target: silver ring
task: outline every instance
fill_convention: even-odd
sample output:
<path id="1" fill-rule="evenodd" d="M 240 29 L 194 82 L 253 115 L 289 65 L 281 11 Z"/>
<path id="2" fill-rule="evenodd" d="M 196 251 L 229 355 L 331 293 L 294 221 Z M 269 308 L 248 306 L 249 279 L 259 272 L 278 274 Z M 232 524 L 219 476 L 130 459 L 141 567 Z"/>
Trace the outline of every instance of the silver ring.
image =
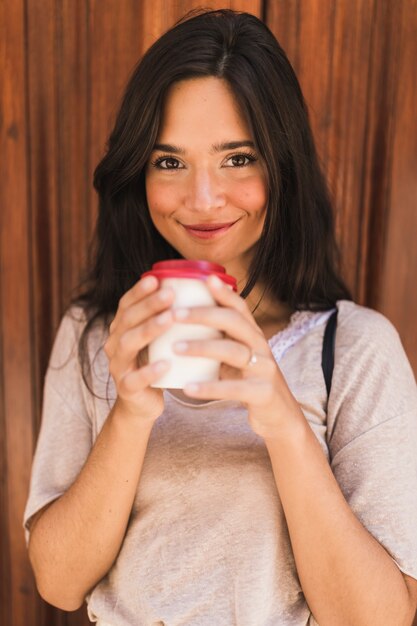
<path id="1" fill-rule="evenodd" d="M 250 367 L 254 365 L 258 362 L 258 358 L 255 352 L 252 349 L 250 357 L 245 367 L 246 368 Z"/>

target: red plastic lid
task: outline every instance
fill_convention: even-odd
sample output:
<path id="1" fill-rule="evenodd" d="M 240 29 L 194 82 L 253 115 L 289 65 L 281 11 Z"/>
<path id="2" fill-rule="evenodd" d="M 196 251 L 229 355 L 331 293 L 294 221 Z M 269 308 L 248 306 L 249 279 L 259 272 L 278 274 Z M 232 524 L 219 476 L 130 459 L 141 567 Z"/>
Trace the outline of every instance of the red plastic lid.
<path id="1" fill-rule="evenodd" d="M 152 265 L 152 269 L 142 274 L 142 278 L 148 275 L 152 275 L 160 280 L 166 278 L 195 278 L 204 280 L 210 275 L 214 274 L 224 282 L 232 286 L 233 290 L 237 292 L 237 283 L 235 278 L 227 274 L 223 266 L 203 260 L 190 260 L 176 259 L 158 262 Z"/>

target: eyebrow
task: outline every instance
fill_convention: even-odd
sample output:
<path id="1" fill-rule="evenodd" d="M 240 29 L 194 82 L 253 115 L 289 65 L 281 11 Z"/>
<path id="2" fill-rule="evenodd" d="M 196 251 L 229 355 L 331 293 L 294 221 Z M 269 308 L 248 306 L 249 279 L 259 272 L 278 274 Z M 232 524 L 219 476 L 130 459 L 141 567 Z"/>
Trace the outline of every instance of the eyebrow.
<path id="1" fill-rule="evenodd" d="M 214 144 L 211 147 L 210 152 L 217 153 L 222 152 L 228 150 L 233 150 L 244 147 L 249 147 L 253 149 L 255 148 L 254 143 L 249 140 L 244 140 L 242 141 L 233 141 Z M 153 151 L 159 150 L 160 151 L 179 154 L 183 155 L 187 154 L 185 148 L 171 144 L 158 143 L 153 146 Z"/>

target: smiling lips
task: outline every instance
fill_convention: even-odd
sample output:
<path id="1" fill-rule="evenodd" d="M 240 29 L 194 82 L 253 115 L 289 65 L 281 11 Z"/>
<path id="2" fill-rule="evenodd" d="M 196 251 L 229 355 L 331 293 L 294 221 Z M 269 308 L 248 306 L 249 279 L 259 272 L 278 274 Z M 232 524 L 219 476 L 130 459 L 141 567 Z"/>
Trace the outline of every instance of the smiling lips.
<path id="1" fill-rule="evenodd" d="M 203 239 L 207 239 L 212 238 L 218 235 L 227 231 L 235 222 L 230 222 L 228 223 L 207 223 L 187 225 L 183 224 L 183 226 L 188 233 L 198 238 Z"/>

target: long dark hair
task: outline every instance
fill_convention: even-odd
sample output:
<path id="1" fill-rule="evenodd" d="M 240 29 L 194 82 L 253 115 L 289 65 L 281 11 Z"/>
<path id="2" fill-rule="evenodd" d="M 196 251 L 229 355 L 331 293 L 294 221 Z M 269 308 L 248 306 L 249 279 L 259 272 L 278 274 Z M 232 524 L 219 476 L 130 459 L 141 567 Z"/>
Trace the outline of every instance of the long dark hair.
<path id="1" fill-rule="evenodd" d="M 253 15 L 224 9 L 189 14 L 163 35 L 151 46 L 135 69 L 128 83 L 114 127 L 109 139 L 107 152 L 95 170 L 94 185 L 99 197 L 99 209 L 89 273 L 75 302 L 88 312 L 89 323 L 85 330 L 98 318 L 107 318 L 115 313 L 120 298 L 155 261 L 180 257 L 179 253 L 161 236 L 152 223 L 147 206 L 144 179 L 145 167 L 157 138 L 165 94 L 174 82 L 195 77 L 213 76 L 225 79 L 230 86 L 249 125 L 256 148 L 266 164 L 269 196 L 264 228 L 250 267 L 247 282 L 240 295 L 245 298 L 259 280 L 271 295 L 294 309 L 325 310 L 333 306 L 338 299 L 351 299 L 351 295 L 339 273 L 339 255 L 335 239 L 332 209 L 328 191 L 318 160 L 309 124 L 307 110 L 297 78 L 284 52 L 267 26 Z"/>

